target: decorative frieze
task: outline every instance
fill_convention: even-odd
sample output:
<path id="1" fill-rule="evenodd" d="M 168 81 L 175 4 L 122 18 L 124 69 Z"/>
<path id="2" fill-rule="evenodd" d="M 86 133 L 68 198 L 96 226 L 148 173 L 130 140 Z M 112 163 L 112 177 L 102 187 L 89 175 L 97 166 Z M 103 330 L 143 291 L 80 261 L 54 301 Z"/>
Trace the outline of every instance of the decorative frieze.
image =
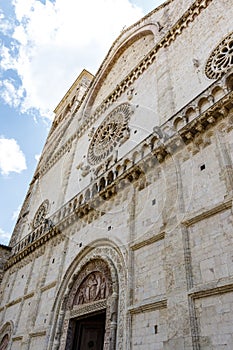
<path id="1" fill-rule="evenodd" d="M 79 317 L 82 315 L 92 314 L 92 313 L 106 309 L 107 305 L 106 298 L 105 300 L 95 301 L 97 302 L 92 302 L 92 303 L 87 305 L 83 305 L 83 307 L 80 307 L 76 309 L 74 307 L 74 309 L 70 311 L 70 317 L 75 318 L 75 317 Z"/>

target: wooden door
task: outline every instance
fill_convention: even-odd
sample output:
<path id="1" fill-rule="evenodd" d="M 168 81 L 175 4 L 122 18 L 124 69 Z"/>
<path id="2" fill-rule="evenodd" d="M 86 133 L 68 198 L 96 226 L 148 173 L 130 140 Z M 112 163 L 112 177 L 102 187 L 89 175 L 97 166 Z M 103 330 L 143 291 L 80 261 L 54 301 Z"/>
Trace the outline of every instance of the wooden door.
<path id="1" fill-rule="evenodd" d="M 83 319 L 77 321 L 75 329 L 75 333 L 73 350 L 103 350 L 104 339 L 105 327 L 105 314 L 101 314 Z"/>

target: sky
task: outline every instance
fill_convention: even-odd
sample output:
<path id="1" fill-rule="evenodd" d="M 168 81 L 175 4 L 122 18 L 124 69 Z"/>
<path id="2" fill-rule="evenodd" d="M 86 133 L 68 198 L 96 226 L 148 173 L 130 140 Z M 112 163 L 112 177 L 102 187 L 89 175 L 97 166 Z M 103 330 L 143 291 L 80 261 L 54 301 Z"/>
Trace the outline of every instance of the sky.
<path id="1" fill-rule="evenodd" d="M 56 106 L 80 73 L 84 68 L 95 74 L 113 42 L 120 34 L 122 29 L 132 24 L 165 1 L 162 0 L 18 0 L 0 0 L 0 244 L 7 245 L 14 228 L 21 206 L 25 197 L 54 116 L 53 111 Z"/>

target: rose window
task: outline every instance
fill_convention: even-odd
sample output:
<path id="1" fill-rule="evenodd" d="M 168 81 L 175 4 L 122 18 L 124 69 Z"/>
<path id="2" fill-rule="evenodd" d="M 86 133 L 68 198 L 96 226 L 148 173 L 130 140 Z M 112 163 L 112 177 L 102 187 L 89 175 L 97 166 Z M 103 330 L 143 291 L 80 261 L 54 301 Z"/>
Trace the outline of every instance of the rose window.
<path id="1" fill-rule="evenodd" d="M 88 151 L 88 155 L 87 157 L 88 161 L 91 165 L 95 165 L 99 163 L 103 160 L 111 155 L 114 150 L 116 146 L 120 145 L 127 137 L 128 133 L 128 124 L 130 116 L 132 112 L 130 105 L 126 103 L 115 108 L 104 120 L 100 125 L 94 134 L 91 141 Z"/>
<path id="2" fill-rule="evenodd" d="M 233 67 L 233 33 L 232 33 L 226 37 L 213 51 L 210 56 L 207 62 L 205 70 L 207 77 L 211 79 L 218 79 L 232 67 Z"/>
<path id="3" fill-rule="evenodd" d="M 34 217 L 33 222 L 33 228 L 35 228 L 37 227 L 44 221 L 47 214 L 49 205 L 49 201 L 47 200 L 45 200 L 40 206 L 37 211 Z"/>

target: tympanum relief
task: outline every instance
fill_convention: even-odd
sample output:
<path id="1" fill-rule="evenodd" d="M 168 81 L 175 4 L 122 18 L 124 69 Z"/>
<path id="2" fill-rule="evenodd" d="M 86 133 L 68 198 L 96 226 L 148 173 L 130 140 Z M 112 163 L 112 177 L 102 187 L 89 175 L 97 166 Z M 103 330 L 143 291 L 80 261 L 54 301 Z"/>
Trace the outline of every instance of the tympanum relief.
<path id="1" fill-rule="evenodd" d="M 99 271 L 95 271 L 88 275 L 86 279 L 81 283 L 80 287 L 79 287 L 74 299 L 73 306 L 76 305 L 80 305 L 88 303 L 107 298 L 109 294 L 109 283 L 105 276 L 100 272 Z"/>

